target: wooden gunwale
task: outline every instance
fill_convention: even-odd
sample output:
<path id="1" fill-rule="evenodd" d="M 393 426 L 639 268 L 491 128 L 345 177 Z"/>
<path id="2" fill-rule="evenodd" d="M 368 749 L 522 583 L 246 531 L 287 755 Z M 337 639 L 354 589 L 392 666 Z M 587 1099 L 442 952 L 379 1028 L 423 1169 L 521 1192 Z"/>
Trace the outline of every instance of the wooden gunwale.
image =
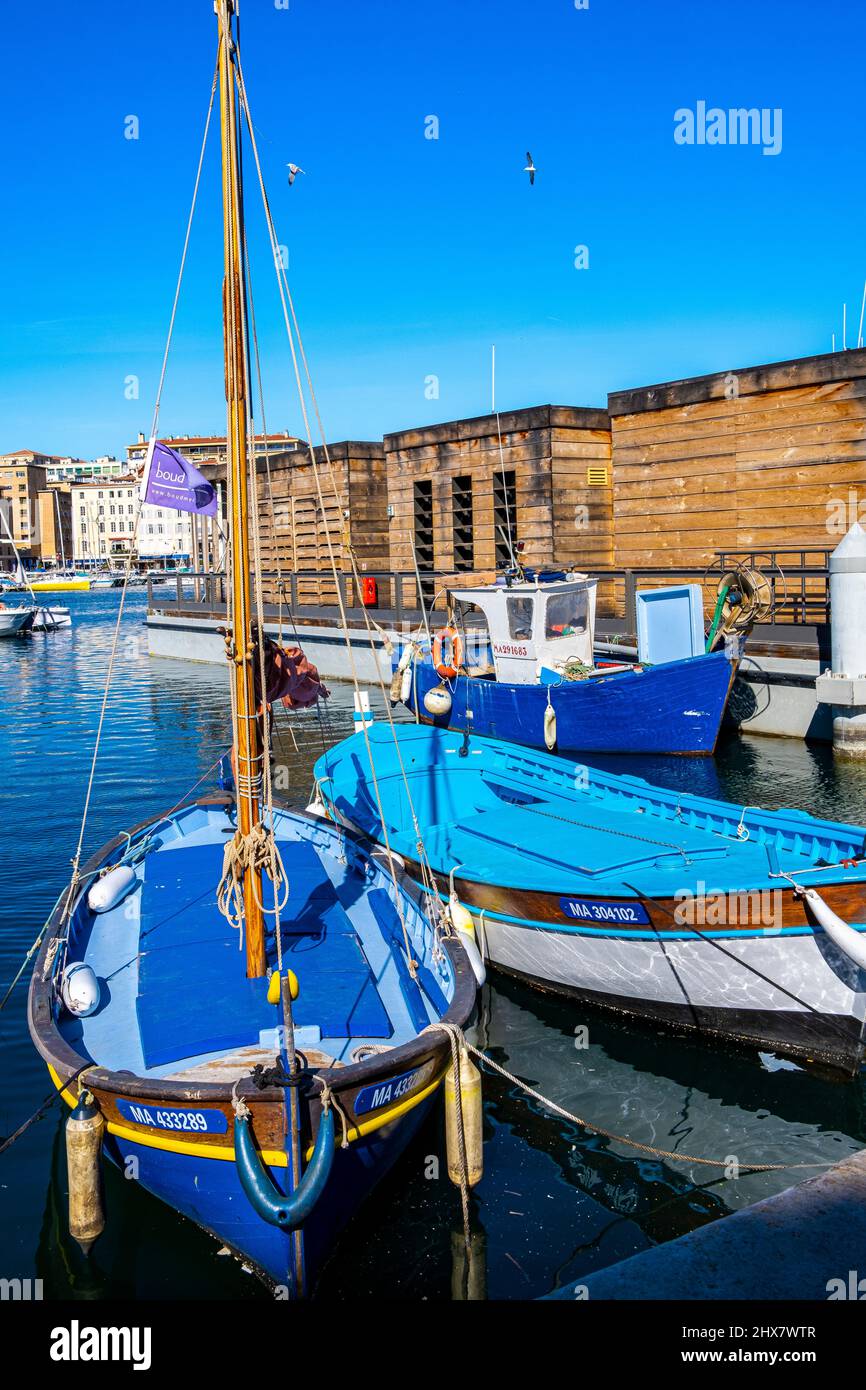
<path id="1" fill-rule="evenodd" d="M 562 898 L 579 898 L 602 904 L 641 903 L 651 921 L 640 930 L 644 933 L 649 930 L 663 936 L 693 934 L 696 939 L 707 933 L 763 930 L 770 936 L 778 935 L 779 928 L 813 929 L 815 925 L 803 901 L 792 887 L 758 887 L 709 891 L 703 900 L 707 902 L 742 900 L 768 893 L 780 894 L 782 918 L 771 923 L 728 920 L 692 923 L 682 918 L 683 902 L 675 898 L 624 893 L 617 894 L 597 892 L 590 883 L 579 892 L 557 893 L 490 884 L 455 874 L 455 888 L 462 904 L 472 911 L 547 926 L 599 936 L 609 935 L 612 927 L 627 932 L 626 928 L 612 920 L 609 924 L 575 920 L 566 916 L 559 905 Z M 817 889 L 833 911 L 848 923 L 866 923 L 866 881 L 824 884 L 811 874 L 806 877 L 806 884 Z M 448 898 L 449 876 L 434 871 L 434 876 L 443 898 Z M 420 877 L 422 866 L 404 855 L 407 870 Z M 857 866 L 866 865 L 866 860 L 857 860 Z"/>

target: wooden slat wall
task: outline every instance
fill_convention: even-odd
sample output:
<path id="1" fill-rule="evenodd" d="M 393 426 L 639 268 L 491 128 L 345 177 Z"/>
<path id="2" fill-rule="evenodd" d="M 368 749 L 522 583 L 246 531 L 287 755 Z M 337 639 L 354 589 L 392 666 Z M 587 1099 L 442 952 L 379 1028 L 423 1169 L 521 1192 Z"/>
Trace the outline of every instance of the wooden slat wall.
<path id="1" fill-rule="evenodd" d="M 467 579 L 454 569 L 452 494 L 454 478 L 467 475 L 472 478 L 475 580 L 494 578 L 497 533 L 494 521 L 494 484 L 502 469 L 515 474 L 516 514 L 511 523 L 517 539 L 524 542 L 523 560 L 531 565 L 612 563 L 611 486 L 591 487 L 587 484 L 587 466 L 610 466 L 610 441 L 606 415 L 601 411 L 544 406 L 500 415 L 502 454 L 494 415 L 385 436 L 389 502 L 393 510 L 390 551 L 392 568 L 411 574 L 414 515 L 413 490 L 416 480 L 431 479 L 433 490 L 434 567 L 445 574 L 444 583 L 457 585 Z M 577 506 L 586 506 L 585 527 L 576 530 Z M 413 602 L 414 585 L 406 584 L 406 601 Z"/>
<path id="2" fill-rule="evenodd" d="M 614 560 L 615 566 L 704 565 L 717 550 L 832 549 L 842 537 L 828 529 L 828 508 L 834 499 L 848 500 L 849 490 L 866 499 L 866 351 L 856 351 L 691 380 L 610 397 L 613 472 Z M 739 393 L 727 399 L 734 379 Z"/>
<path id="3" fill-rule="evenodd" d="M 270 497 L 266 465 L 260 463 L 257 474 L 261 544 L 264 569 L 275 571 L 279 566 L 287 582 L 292 571 L 317 570 L 321 578 L 298 581 L 298 595 L 300 602 L 330 604 L 337 602 L 328 545 L 328 535 L 341 573 L 349 574 L 352 566 L 344 552 L 344 532 L 355 552 L 360 569 L 389 569 L 385 460 L 381 445 L 361 442 L 342 442 L 328 447 L 333 477 L 322 449 L 315 450 L 324 507 L 320 504 L 314 471 L 307 451 L 299 450 L 270 457 Z M 266 586 L 267 601 L 276 601 L 276 587 L 273 581 Z"/>

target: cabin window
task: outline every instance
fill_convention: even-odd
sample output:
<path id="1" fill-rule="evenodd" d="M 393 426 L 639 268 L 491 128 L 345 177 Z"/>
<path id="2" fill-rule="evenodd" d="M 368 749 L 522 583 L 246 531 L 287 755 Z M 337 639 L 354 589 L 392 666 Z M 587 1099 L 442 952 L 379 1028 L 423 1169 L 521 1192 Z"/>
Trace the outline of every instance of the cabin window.
<path id="1" fill-rule="evenodd" d="M 507 606 L 509 634 L 512 639 L 525 640 L 531 640 L 532 636 L 533 610 L 534 602 L 533 597 L 510 597 L 507 601 Z"/>
<path id="2" fill-rule="evenodd" d="M 495 544 L 495 563 L 497 569 L 505 569 L 512 564 L 512 549 L 516 550 L 517 545 L 516 524 L 517 516 L 516 475 L 514 470 L 499 470 L 495 472 L 493 482 L 493 501 Z"/>
<path id="3" fill-rule="evenodd" d="M 465 572 L 474 570 L 474 528 L 472 478 L 468 475 L 460 475 L 452 480 L 453 563 L 455 572 Z"/>
<path id="4" fill-rule="evenodd" d="M 550 639 L 582 635 L 586 632 L 588 616 L 586 592 L 573 591 L 548 596 L 546 612 L 546 637 Z"/>

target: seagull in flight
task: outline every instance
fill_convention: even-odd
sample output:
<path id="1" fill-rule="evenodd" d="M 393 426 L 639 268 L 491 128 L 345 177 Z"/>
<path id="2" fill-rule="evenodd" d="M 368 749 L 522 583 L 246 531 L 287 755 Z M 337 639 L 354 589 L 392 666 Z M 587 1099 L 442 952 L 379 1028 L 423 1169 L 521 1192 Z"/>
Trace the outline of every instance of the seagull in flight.
<path id="1" fill-rule="evenodd" d="M 288 179 L 289 187 L 293 184 L 297 175 L 302 174 L 306 172 L 300 167 L 293 163 L 288 163 L 287 167 L 289 171 Z"/>
<path id="2" fill-rule="evenodd" d="M 530 185 L 534 185 L 535 175 L 537 171 L 533 161 L 531 153 L 528 150 L 526 155 L 527 163 L 526 167 L 524 171 L 528 173 L 530 177 Z"/>

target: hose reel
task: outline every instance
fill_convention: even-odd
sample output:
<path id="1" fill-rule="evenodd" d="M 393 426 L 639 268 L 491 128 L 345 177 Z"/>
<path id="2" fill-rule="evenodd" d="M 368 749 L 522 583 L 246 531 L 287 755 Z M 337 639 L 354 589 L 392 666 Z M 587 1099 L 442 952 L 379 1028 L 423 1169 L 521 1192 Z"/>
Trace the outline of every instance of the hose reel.
<path id="1" fill-rule="evenodd" d="M 771 560 L 768 573 L 754 564 L 737 561 L 721 575 L 716 588 L 716 603 L 705 651 L 710 652 L 723 644 L 726 637 L 751 631 L 755 624 L 771 620 L 778 605 L 776 583 L 777 576 L 783 587 L 782 607 L 787 599 L 787 586 L 784 575 L 776 562 Z"/>

